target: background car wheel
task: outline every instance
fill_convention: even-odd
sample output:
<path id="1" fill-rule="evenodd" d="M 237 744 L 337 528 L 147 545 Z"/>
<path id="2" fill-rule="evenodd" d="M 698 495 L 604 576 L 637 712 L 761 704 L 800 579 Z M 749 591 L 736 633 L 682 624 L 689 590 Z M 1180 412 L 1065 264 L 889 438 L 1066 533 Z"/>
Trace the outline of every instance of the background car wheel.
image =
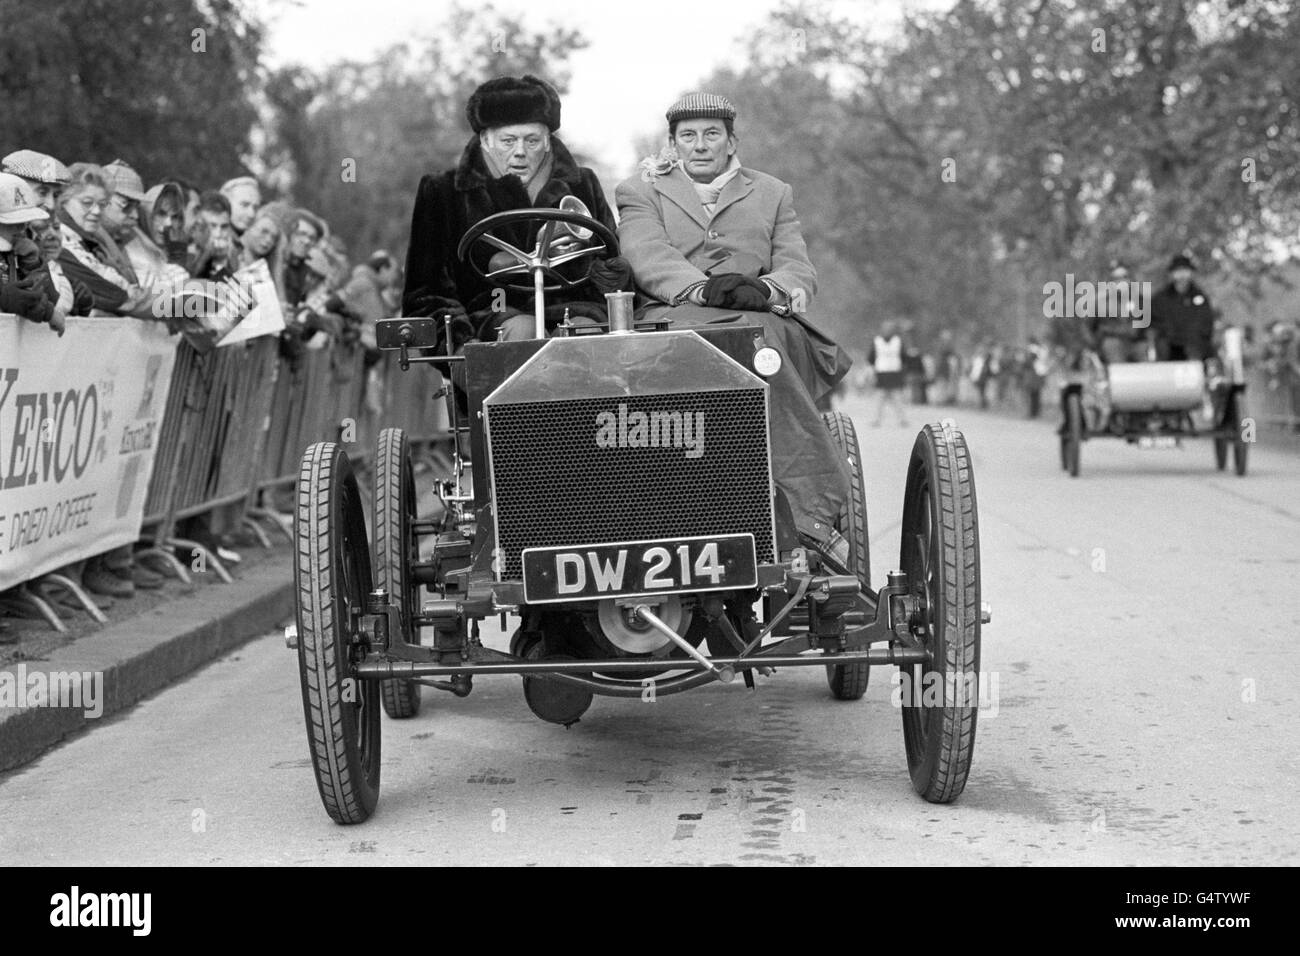
<path id="1" fill-rule="evenodd" d="M 1063 466 L 1072 478 L 1079 475 L 1081 446 L 1083 438 L 1083 414 L 1081 398 L 1077 392 L 1073 392 L 1066 396 L 1065 408 L 1066 418 L 1061 443 Z"/>
<path id="2" fill-rule="evenodd" d="M 399 634 L 405 643 L 418 643 L 419 632 L 413 618 L 418 611 L 418 587 L 410 577 L 409 566 L 418 559 L 418 540 L 411 527 L 416 515 L 416 494 L 409 446 L 404 430 L 397 428 L 382 429 L 378 440 L 375 464 L 373 511 L 375 587 L 387 590 L 392 601 L 398 604 L 400 621 Z M 399 719 L 413 717 L 419 712 L 421 701 L 421 685 L 411 678 L 381 681 L 382 707 L 390 717 Z"/>
<path id="3" fill-rule="evenodd" d="M 850 568 L 858 577 L 864 587 L 870 587 L 870 564 L 868 530 L 863 473 L 860 451 L 853 422 L 841 412 L 826 412 L 823 416 L 839 451 L 848 459 L 851 478 L 850 496 L 844 512 L 837 523 L 837 529 L 849 544 L 850 552 L 849 560 Z M 867 690 L 871 666 L 867 662 L 843 665 L 828 665 L 826 669 L 828 685 L 833 696 L 840 700 L 860 700 Z"/>
<path id="4" fill-rule="evenodd" d="M 370 816 L 378 800 L 381 747 L 379 688 L 376 682 L 356 679 L 353 663 L 357 648 L 353 611 L 364 607 L 365 596 L 371 589 L 371 572 L 361 500 L 348 458 L 334 442 L 313 443 L 303 455 L 298 480 L 295 522 L 296 555 L 294 576 L 297 599 L 298 653 L 303 704 L 313 766 L 322 802 L 329 816 L 340 824 L 360 823 Z"/>
<path id="5" fill-rule="evenodd" d="M 929 802 L 948 803 L 963 791 L 972 759 L 976 726 L 980 647 L 980 591 L 979 540 L 975 490 L 969 453 L 961 432 L 927 424 L 916 440 L 908 469 L 903 512 L 900 564 L 914 593 L 924 602 L 924 625 L 920 636 L 932 659 L 926 664 L 902 666 L 903 728 L 908 765 L 914 789 Z"/>

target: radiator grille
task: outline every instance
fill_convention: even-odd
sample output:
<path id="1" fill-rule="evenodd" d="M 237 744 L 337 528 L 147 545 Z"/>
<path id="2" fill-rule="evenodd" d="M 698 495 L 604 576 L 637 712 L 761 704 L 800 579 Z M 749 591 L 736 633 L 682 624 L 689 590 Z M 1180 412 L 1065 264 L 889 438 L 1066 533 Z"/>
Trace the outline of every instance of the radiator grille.
<path id="1" fill-rule="evenodd" d="M 521 551 L 526 548 L 730 533 L 753 533 L 760 563 L 774 560 L 765 401 L 761 388 L 512 404 L 486 405 L 502 578 L 521 578 Z M 703 453 L 688 459 L 684 447 L 600 447 L 597 438 L 601 413 L 618 416 L 620 403 L 631 413 L 672 411 L 703 415 Z M 630 443 L 640 438 L 630 429 L 625 432 Z"/>

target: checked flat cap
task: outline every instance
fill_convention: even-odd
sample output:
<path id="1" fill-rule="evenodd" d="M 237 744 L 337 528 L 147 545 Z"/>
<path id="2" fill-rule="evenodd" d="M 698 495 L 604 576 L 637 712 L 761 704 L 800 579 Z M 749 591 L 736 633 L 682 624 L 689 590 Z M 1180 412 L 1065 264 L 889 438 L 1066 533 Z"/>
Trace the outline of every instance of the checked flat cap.
<path id="1" fill-rule="evenodd" d="M 666 117 L 670 126 L 678 121 L 705 118 L 713 118 L 731 121 L 736 117 L 736 109 L 727 98 L 713 93 L 689 93 L 680 99 L 669 108 Z"/>
<path id="2" fill-rule="evenodd" d="M 132 201 L 142 201 L 145 197 L 145 191 L 143 181 L 137 172 L 130 166 L 120 159 L 116 159 L 102 167 L 107 185 L 112 192 L 119 194 Z"/>
<path id="3" fill-rule="evenodd" d="M 31 150 L 25 149 L 10 153 L 0 161 L 0 171 L 21 177 L 27 180 L 48 185 L 67 185 L 70 181 L 70 173 L 65 165 L 51 156 Z"/>

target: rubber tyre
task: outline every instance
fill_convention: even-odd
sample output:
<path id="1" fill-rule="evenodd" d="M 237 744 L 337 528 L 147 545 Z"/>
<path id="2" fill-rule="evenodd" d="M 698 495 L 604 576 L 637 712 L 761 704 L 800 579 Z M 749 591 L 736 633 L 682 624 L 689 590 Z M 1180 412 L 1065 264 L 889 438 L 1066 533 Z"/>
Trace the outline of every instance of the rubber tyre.
<path id="1" fill-rule="evenodd" d="M 362 607 L 371 586 L 370 558 L 360 495 L 349 459 L 333 441 L 309 445 L 302 460 L 298 479 L 294 534 L 297 548 L 294 573 L 297 602 L 298 654 L 303 704 L 311 756 L 322 804 L 332 819 L 341 824 L 361 823 L 372 814 L 378 799 L 381 755 L 380 692 L 377 682 L 357 679 L 353 668 L 352 609 Z"/>
<path id="2" fill-rule="evenodd" d="M 1080 455 L 1083 436 L 1083 417 L 1081 397 L 1075 391 L 1066 397 L 1066 414 L 1065 429 L 1062 439 L 1062 450 L 1063 466 L 1071 477 L 1077 477 L 1080 469 Z"/>
<path id="3" fill-rule="evenodd" d="M 902 717 L 908 767 L 914 789 L 929 802 L 949 803 L 965 788 L 973 754 L 977 716 L 981 626 L 979 538 L 975 487 L 969 453 L 961 432 L 930 424 L 918 435 L 907 471 L 899 562 L 913 588 L 924 594 L 929 612 L 923 640 L 932 657 L 928 664 L 900 666 L 903 696 Z"/>
<path id="4" fill-rule="evenodd" d="M 411 523 L 416 516 L 416 493 L 409 445 L 403 429 L 386 428 L 381 431 L 377 444 L 375 464 L 373 511 L 375 586 L 386 590 L 399 605 L 400 633 L 405 643 L 418 643 L 418 630 L 412 625 L 418 609 L 418 588 L 410 577 L 409 568 L 418 558 L 418 540 L 412 531 Z M 380 682 L 383 710 L 393 719 L 407 719 L 419 713 L 421 702 L 421 685 L 413 679 L 393 679 Z"/>
<path id="5" fill-rule="evenodd" d="M 1224 471 L 1226 467 L 1228 455 L 1228 440 L 1221 438 L 1214 438 L 1215 463 L 1218 471 Z"/>
<path id="6" fill-rule="evenodd" d="M 837 530 L 850 545 L 850 568 L 858 577 L 865 589 L 870 587 L 870 562 L 868 528 L 862 462 L 854 425 L 848 416 L 840 412 L 825 412 L 823 417 L 839 450 L 849 461 L 851 480 L 849 501 L 837 524 Z M 870 666 L 867 662 L 843 665 L 827 665 L 826 670 L 828 686 L 834 699 L 850 701 L 860 700 L 868 689 Z"/>

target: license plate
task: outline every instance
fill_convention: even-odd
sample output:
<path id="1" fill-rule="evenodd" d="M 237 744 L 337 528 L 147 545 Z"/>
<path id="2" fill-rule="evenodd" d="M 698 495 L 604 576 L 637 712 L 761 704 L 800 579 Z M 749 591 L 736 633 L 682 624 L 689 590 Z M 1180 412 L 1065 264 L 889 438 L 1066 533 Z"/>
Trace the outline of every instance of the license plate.
<path id="1" fill-rule="evenodd" d="M 589 600 L 619 596 L 757 587 L 756 547 L 752 533 L 592 545 L 524 549 L 522 556 L 525 601 L 530 604 Z"/>
<path id="2" fill-rule="evenodd" d="M 1175 437 L 1169 436 L 1140 436 L 1138 443 L 1139 447 L 1150 449 L 1171 448 L 1176 447 L 1177 442 Z"/>

